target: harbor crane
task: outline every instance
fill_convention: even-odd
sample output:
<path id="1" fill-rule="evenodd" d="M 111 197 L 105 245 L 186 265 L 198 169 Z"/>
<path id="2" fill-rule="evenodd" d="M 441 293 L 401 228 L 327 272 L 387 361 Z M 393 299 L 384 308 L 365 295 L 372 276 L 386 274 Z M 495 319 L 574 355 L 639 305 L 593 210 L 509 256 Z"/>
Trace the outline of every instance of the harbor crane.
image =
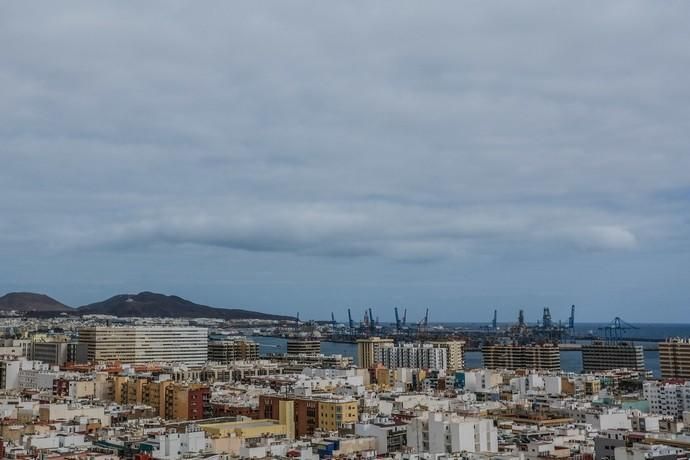
<path id="1" fill-rule="evenodd" d="M 543 311 L 542 326 L 545 329 L 551 328 L 553 325 L 550 310 L 548 307 L 545 307 Z"/>
<path id="2" fill-rule="evenodd" d="M 627 331 L 639 328 L 626 322 L 619 317 L 615 317 L 610 323 L 605 326 L 598 328 L 599 330 L 603 331 L 603 334 L 606 341 L 611 342 L 616 342 L 622 340 L 624 335 Z"/>
<path id="3" fill-rule="evenodd" d="M 399 312 L 397 307 L 394 307 L 395 316 L 395 320 L 396 328 L 397 332 L 400 332 L 402 328 L 402 324 L 399 316 Z"/>
<path id="4" fill-rule="evenodd" d="M 429 310 L 427 307 L 424 318 L 418 323 L 418 334 L 420 335 L 424 333 L 428 330 L 428 316 Z"/>
<path id="5" fill-rule="evenodd" d="M 352 317 L 351 310 L 352 309 L 348 308 L 348 324 L 350 332 L 352 335 L 354 332 L 354 322 Z"/>

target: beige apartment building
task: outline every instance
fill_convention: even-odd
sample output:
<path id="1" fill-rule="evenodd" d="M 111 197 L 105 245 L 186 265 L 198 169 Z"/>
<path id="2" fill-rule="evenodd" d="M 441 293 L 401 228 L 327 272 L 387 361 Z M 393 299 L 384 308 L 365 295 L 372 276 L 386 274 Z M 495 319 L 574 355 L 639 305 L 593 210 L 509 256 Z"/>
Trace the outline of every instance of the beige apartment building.
<path id="1" fill-rule="evenodd" d="M 443 341 L 434 341 L 430 342 L 433 347 L 438 348 L 445 348 L 447 351 L 447 369 L 451 372 L 464 369 L 464 341 L 456 340 L 447 340 Z"/>
<path id="2" fill-rule="evenodd" d="M 208 341 L 208 361 L 226 364 L 238 361 L 254 361 L 259 359 L 260 352 L 258 343 L 244 338 L 232 338 L 234 339 L 214 340 Z"/>
<path id="3" fill-rule="evenodd" d="M 658 344 L 659 350 L 660 368 L 662 378 L 673 378 L 690 379 L 690 338 L 669 338 L 665 341 Z"/>
<path id="4" fill-rule="evenodd" d="M 371 337 L 364 339 L 357 339 L 357 366 L 361 368 L 373 368 L 377 363 L 377 354 L 380 347 L 387 346 L 394 346 L 394 340 L 390 338 Z"/>

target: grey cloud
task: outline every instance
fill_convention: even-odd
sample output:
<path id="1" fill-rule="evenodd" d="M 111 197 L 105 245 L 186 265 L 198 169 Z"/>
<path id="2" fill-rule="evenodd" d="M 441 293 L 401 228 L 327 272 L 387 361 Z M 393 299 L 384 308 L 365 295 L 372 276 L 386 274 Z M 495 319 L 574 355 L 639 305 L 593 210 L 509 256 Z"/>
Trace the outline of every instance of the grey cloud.
<path id="1" fill-rule="evenodd" d="M 79 2 L 70 5 L 7 3 L 0 6 L 0 230 L 0 255 L 26 246 L 26 259 L 39 258 L 37 248 L 51 247 L 59 258 L 103 248 L 119 254 L 152 251 L 162 244 L 194 257 L 189 245 L 243 250 L 255 255 L 324 257 L 383 264 L 402 261 L 470 266 L 492 257 L 515 260 L 530 256 L 558 260 L 595 254 L 604 261 L 653 253 L 688 253 L 690 207 L 682 192 L 690 188 L 690 157 L 687 153 L 690 90 L 685 81 L 690 69 L 686 3 L 596 2 L 561 4 L 533 1 L 516 4 L 439 2 L 297 3 Z"/>
<path id="2" fill-rule="evenodd" d="M 78 231 L 69 226 L 57 233 L 56 245 L 64 244 L 64 248 L 109 246 L 119 248 L 159 243 L 176 244 L 199 244 L 262 252 L 293 252 L 297 254 L 340 257 L 381 256 L 401 261 L 430 261 L 441 258 L 465 256 L 469 253 L 490 251 L 492 245 L 505 240 L 529 246 L 558 243 L 577 248 L 605 250 L 635 249 L 638 240 L 631 231 L 620 225 L 592 225 L 603 218 L 586 211 L 575 209 L 568 212 L 568 225 L 564 225 L 560 216 L 547 209 L 486 207 L 470 209 L 440 208 L 384 203 L 368 203 L 344 206 L 311 203 L 271 205 L 238 201 L 229 206 L 227 202 L 209 209 L 175 208 L 124 223 L 118 222 L 106 226 L 91 222 Z"/>

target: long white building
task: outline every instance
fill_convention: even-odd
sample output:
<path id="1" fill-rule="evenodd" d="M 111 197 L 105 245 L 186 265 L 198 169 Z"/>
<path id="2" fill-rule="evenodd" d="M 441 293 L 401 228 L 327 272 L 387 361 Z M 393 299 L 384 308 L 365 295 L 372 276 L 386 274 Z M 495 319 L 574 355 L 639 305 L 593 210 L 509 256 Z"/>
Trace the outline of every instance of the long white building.
<path id="1" fill-rule="evenodd" d="M 376 361 L 388 369 L 409 368 L 416 368 L 436 370 L 447 369 L 448 365 L 448 349 L 441 347 L 436 347 L 431 344 L 417 344 L 408 343 L 396 346 L 380 346 L 377 351 Z"/>
<path id="2" fill-rule="evenodd" d="M 79 343 L 87 344 L 88 361 L 97 362 L 118 361 L 125 364 L 141 364 L 154 362 L 177 363 L 193 366 L 201 366 L 207 361 L 208 351 L 208 332 L 207 328 L 189 327 L 176 327 L 152 326 L 142 327 L 137 326 L 119 327 L 98 327 L 83 328 L 79 330 Z"/>

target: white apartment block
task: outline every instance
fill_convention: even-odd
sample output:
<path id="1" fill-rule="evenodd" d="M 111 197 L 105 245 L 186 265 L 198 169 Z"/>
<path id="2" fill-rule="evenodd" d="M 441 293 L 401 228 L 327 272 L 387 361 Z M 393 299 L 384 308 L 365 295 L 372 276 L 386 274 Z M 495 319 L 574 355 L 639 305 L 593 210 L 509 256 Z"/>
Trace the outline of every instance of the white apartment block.
<path id="1" fill-rule="evenodd" d="M 465 389 L 470 392 L 486 391 L 497 388 L 504 381 L 501 373 L 493 370 L 481 369 L 482 370 L 464 371 L 465 383 Z"/>
<path id="2" fill-rule="evenodd" d="M 46 368 L 39 367 L 35 369 L 23 369 L 19 371 L 18 382 L 19 389 L 29 389 L 48 390 L 52 390 L 54 381 L 59 377 L 59 372 L 50 370 Z"/>
<path id="3" fill-rule="evenodd" d="M 50 366 L 39 361 L 33 361 L 22 358 L 16 359 L 6 359 L 0 361 L 0 389 L 7 390 L 11 390 L 31 388 L 44 389 L 52 388 L 52 380 L 56 374 L 50 374 Z M 38 386 L 39 382 L 41 386 Z"/>
<path id="4" fill-rule="evenodd" d="M 407 428 L 407 445 L 414 453 L 451 454 L 463 452 L 478 453 L 498 452 L 498 440 L 497 429 L 492 419 L 472 418 L 466 418 L 453 414 L 437 412 L 426 412 L 411 421 Z"/>
<path id="5" fill-rule="evenodd" d="M 408 343 L 396 346 L 381 346 L 376 351 L 376 361 L 380 363 L 385 367 L 389 369 L 408 368 L 417 368 L 435 370 L 445 370 L 448 366 L 448 349 L 441 347 L 436 347 L 431 344 L 416 344 Z"/>
<path id="6" fill-rule="evenodd" d="M 95 327 L 83 328 L 79 330 L 79 343 L 86 343 L 89 362 L 111 362 L 118 361 L 124 364 L 142 364 L 154 362 L 163 363 L 179 363 L 194 367 L 202 366 L 207 360 L 208 352 L 208 332 L 207 328 L 189 327 L 178 327 L 150 326 L 145 327 L 131 326 L 127 327 Z"/>
<path id="7" fill-rule="evenodd" d="M 678 419 L 682 419 L 684 411 L 690 411 L 690 382 L 680 383 L 666 383 L 658 381 L 648 381 L 643 384 L 643 393 L 644 399 L 648 401 L 650 405 L 650 412 L 654 414 L 672 416 Z"/>
<path id="8" fill-rule="evenodd" d="M 154 458 L 164 460 L 177 460 L 183 458 L 188 458 L 200 453 L 207 449 L 205 432 L 196 425 L 190 425 L 182 432 L 171 432 L 156 435 L 144 442 L 144 444 L 149 445 L 152 449 L 151 453 Z"/>

